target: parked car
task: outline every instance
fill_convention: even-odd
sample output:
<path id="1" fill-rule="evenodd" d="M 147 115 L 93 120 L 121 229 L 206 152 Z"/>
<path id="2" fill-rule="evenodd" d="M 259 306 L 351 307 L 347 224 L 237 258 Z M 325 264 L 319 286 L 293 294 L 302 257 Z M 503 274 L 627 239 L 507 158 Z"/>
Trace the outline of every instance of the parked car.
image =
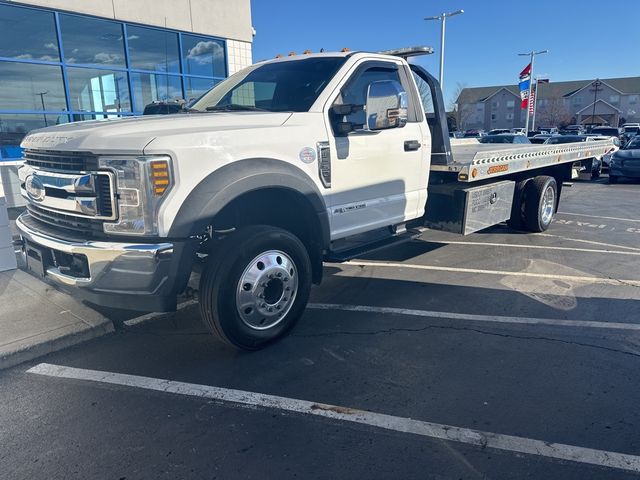
<path id="1" fill-rule="evenodd" d="M 598 135 L 608 137 L 612 137 L 618 140 L 618 142 L 623 141 L 623 138 L 620 129 L 616 127 L 606 126 L 599 126 L 593 128 L 590 133 L 592 135 Z"/>
<path id="2" fill-rule="evenodd" d="M 621 142 L 624 144 L 628 142 L 633 137 L 640 134 L 640 124 L 624 124 L 622 127 Z"/>
<path id="3" fill-rule="evenodd" d="M 491 135 L 506 134 L 512 133 L 510 129 L 493 129 L 489 131 L 487 135 Z"/>
<path id="4" fill-rule="evenodd" d="M 523 128 L 512 128 L 510 131 L 510 133 L 516 134 L 525 135 L 525 129 Z"/>
<path id="5" fill-rule="evenodd" d="M 609 168 L 609 183 L 616 183 L 620 177 L 625 177 L 640 178 L 640 135 L 636 135 L 623 147 L 614 153 L 611 158 Z"/>
<path id="6" fill-rule="evenodd" d="M 583 135 L 568 135 L 556 135 L 549 138 L 543 143 L 547 144 L 561 144 L 609 139 L 610 137 Z M 589 167 L 591 170 L 591 178 L 595 180 L 595 179 L 599 178 L 602 172 L 602 158 L 594 157 L 591 159 L 583 160 L 573 165 L 575 166 L 579 166 L 581 171 L 588 171 Z"/>
<path id="7" fill-rule="evenodd" d="M 540 130 L 530 130 L 527 134 L 526 136 L 529 138 L 531 138 L 537 135 L 544 133 Z"/>
<path id="8" fill-rule="evenodd" d="M 184 110 L 185 102 L 181 100 L 170 100 L 168 101 L 155 101 L 151 103 L 146 105 L 143 111 L 143 115 L 166 115 L 178 113 Z"/>
<path id="9" fill-rule="evenodd" d="M 466 130 L 464 133 L 463 138 L 478 138 L 484 135 L 484 131 L 475 129 L 469 129 L 471 130 Z"/>
<path id="10" fill-rule="evenodd" d="M 543 144 L 549 138 L 553 136 L 554 135 L 548 134 L 536 134 L 536 135 L 530 138 L 529 139 L 530 143 L 535 144 Z"/>
<path id="11" fill-rule="evenodd" d="M 489 135 L 479 138 L 479 143 L 501 143 L 524 144 L 532 144 L 526 136 L 519 134 L 496 134 L 494 135 Z"/>
<path id="12" fill-rule="evenodd" d="M 565 135 L 580 135 L 584 133 L 584 129 L 582 125 L 569 125 L 560 130 L 560 134 Z"/>

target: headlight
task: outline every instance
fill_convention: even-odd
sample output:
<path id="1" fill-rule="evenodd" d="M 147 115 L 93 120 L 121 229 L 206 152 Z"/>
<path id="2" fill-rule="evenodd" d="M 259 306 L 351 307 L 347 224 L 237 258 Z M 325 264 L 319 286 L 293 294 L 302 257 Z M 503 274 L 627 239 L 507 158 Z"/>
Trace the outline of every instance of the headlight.
<path id="1" fill-rule="evenodd" d="M 116 199 L 118 215 L 118 221 L 111 223 L 104 223 L 104 233 L 134 235 L 156 235 L 158 231 L 158 214 L 160 205 L 173 183 L 170 158 L 165 156 L 151 156 L 149 157 L 125 158 L 100 158 L 99 163 L 100 168 L 112 170 L 116 177 Z"/>

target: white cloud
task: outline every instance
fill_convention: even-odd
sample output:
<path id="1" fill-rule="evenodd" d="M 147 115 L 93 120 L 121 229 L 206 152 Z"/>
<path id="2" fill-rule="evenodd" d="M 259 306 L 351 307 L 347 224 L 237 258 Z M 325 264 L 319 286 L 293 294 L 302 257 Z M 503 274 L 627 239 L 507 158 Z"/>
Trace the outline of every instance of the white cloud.
<path id="1" fill-rule="evenodd" d="M 212 54 L 216 59 L 223 58 L 224 54 L 223 49 L 219 43 L 212 41 L 199 41 L 194 47 L 189 50 L 187 58 L 194 60 L 199 63 L 204 64 L 209 63 L 209 59 L 205 57 L 202 57 L 206 54 Z"/>
<path id="2" fill-rule="evenodd" d="M 138 35 L 129 35 L 127 38 L 127 40 L 131 41 L 132 40 L 136 40 L 140 38 Z"/>
<path id="3" fill-rule="evenodd" d="M 17 56 L 13 58 L 17 59 L 22 59 L 29 60 L 33 59 L 32 55 L 28 54 L 22 54 Z"/>
<path id="4" fill-rule="evenodd" d="M 48 43 L 44 44 L 44 46 L 45 48 L 57 51 L 58 49 L 57 45 L 53 43 Z"/>
<path id="5" fill-rule="evenodd" d="M 97 63 L 112 64 L 121 62 L 122 56 L 118 54 L 109 53 L 103 52 L 95 54 L 93 60 Z"/>
<path id="6" fill-rule="evenodd" d="M 79 51 L 79 49 L 75 48 L 74 48 L 71 53 L 73 54 L 77 54 Z"/>

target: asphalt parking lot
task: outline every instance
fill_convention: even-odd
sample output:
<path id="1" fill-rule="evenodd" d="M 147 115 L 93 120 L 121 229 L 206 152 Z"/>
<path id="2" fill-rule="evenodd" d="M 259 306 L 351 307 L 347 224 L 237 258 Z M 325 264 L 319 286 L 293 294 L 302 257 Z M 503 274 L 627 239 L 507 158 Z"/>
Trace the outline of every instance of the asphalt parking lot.
<path id="1" fill-rule="evenodd" d="M 314 288 L 310 307 L 290 337 L 261 351 L 250 353 L 234 351 L 206 335 L 199 323 L 197 306 L 187 302 L 176 314 L 157 316 L 123 326 L 116 333 L 0 373 L 0 478 L 212 479 L 243 478 L 600 479 L 636 478 L 640 471 L 640 217 L 640 183 L 606 184 L 606 177 L 596 182 L 577 182 L 564 190 L 559 214 L 545 234 L 522 234 L 501 226 L 465 237 L 427 231 L 421 239 L 344 264 L 328 264 L 324 285 Z M 135 315 L 119 312 L 122 321 Z"/>

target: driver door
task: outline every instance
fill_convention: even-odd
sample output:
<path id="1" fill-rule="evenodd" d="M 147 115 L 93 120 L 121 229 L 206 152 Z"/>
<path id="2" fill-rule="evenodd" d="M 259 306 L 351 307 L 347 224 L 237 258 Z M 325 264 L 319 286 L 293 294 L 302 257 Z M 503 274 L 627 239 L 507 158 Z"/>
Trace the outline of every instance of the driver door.
<path id="1" fill-rule="evenodd" d="M 362 108 L 337 120 L 333 114 L 327 113 L 327 125 L 331 156 L 332 183 L 328 200 L 330 212 L 332 240 L 400 223 L 418 217 L 423 210 L 426 197 L 426 180 L 430 147 L 426 123 L 417 120 L 421 117 L 421 110 L 414 103 L 414 96 L 408 94 L 408 121 L 404 126 L 374 131 L 364 129 L 365 113 Z M 365 106 L 367 99 L 368 88 L 373 82 L 393 80 L 399 83 L 406 92 L 413 91 L 402 63 L 368 60 L 356 66 L 349 79 L 333 98 L 330 106 L 343 105 Z M 354 130 L 346 134 L 340 134 L 337 123 L 339 122 L 354 124 Z"/>

